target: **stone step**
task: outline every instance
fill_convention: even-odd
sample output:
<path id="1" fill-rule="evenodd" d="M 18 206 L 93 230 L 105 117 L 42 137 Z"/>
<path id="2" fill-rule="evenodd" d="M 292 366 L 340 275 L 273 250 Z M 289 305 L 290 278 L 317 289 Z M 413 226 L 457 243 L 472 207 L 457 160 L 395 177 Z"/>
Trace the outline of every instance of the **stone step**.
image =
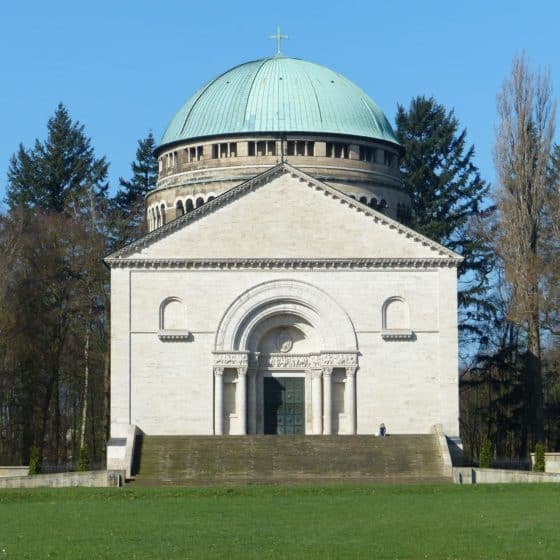
<path id="1" fill-rule="evenodd" d="M 431 435 L 393 435 L 383 438 L 368 436 L 143 436 L 137 443 L 135 485 L 193 485 L 242 483 L 246 484 L 322 482 L 326 483 L 367 482 L 436 482 L 451 481 L 444 475 L 435 437 Z"/>

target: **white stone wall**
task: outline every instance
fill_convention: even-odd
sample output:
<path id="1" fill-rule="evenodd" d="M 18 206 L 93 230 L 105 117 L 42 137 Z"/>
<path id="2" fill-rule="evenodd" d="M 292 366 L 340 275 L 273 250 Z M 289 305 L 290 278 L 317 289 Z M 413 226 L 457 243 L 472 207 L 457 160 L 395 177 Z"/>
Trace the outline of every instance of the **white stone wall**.
<path id="1" fill-rule="evenodd" d="M 292 279 L 308 282 L 330 295 L 349 316 L 356 332 L 360 354 L 357 377 L 357 433 L 375 433 L 381 421 L 394 433 L 428 433 L 435 423 L 442 423 L 446 434 L 457 435 L 458 429 L 455 269 L 330 271 L 182 270 L 118 270 L 113 270 L 113 300 L 113 304 L 112 403 L 113 422 L 128 421 L 128 395 L 130 390 L 130 421 L 149 434 L 211 434 L 213 429 L 213 350 L 216 330 L 227 307 L 244 292 L 255 285 L 271 280 Z M 410 311 L 410 327 L 414 334 L 413 340 L 384 340 L 381 335 L 383 303 L 392 296 L 400 296 L 408 303 Z M 190 338 L 186 340 L 165 342 L 158 338 L 160 303 L 170 296 L 180 297 L 184 304 Z M 130 280 L 130 306 L 126 305 Z M 126 317 L 130 308 L 130 332 Z M 131 341 L 129 362 L 127 340 Z"/>
<path id="2" fill-rule="evenodd" d="M 131 303 L 130 284 L 130 270 L 113 268 L 111 272 L 111 424 L 131 424 L 129 404 L 130 377 L 131 373 L 130 360 L 130 339 L 131 335 L 130 320 L 130 307 Z"/>
<path id="3" fill-rule="evenodd" d="M 212 213 L 165 238 L 155 242 L 140 252 L 139 258 L 281 258 L 285 257 L 334 258 L 363 257 L 402 258 L 415 257 L 438 258 L 438 252 L 430 247 L 412 241 L 389 225 L 376 224 L 371 216 L 327 196 L 322 192 L 289 175 L 284 174 Z"/>
<path id="4" fill-rule="evenodd" d="M 276 280 L 304 281 L 324 292 L 348 315 L 355 331 L 360 355 L 356 381 L 357 433 L 375 433 L 382 421 L 392 433 L 428 433 L 434 424 L 441 423 L 446 434 L 458 436 L 458 391 L 456 267 L 434 266 L 432 259 L 449 260 L 450 254 L 395 224 L 349 205 L 315 183 L 285 173 L 213 210 L 194 221 L 150 243 L 140 251 L 125 257 L 132 260 L 173 259 L 303 259 L 295 269 L 267 268 L 213 268 L 209 265 L 194 269 L 155 267 L 112 268 L 112 423 L 132 423 L 148 434 L 213 434 L 213 352 L 217 328 L 228 307 L 245 292 L 261 283 Z M 408 307 L 409 323 L 403 340 L 382 337 L 382 308 L 388 298 L 401 298 Z M 385 266 L 350 269 L 304 268 L 308 259 L 377 259 L 411 259 L 410 268 Z M 184 305 L 185 328 L 170 335 L 173 340 L 160 339 L 160 307 L 167 298 L 176 298 Z M 175 326 L 181 314 L 174 302 Z"/>

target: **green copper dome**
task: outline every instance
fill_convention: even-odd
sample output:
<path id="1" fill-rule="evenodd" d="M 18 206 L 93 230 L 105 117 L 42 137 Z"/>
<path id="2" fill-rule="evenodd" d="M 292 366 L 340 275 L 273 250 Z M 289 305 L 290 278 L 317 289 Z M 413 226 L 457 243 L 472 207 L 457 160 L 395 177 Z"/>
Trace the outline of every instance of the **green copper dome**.
<path id="1" fill-rule="evenodd" d="M 277 56 L 245 63 L 233 68 L 210 81 L 189 99 L 173 118 L 162 138 L 160 145 L 204 137 L 237 134 L 290 132 L 305 133 L 335 134 L 361 137 L 397 143 L 393 130 L 384 114 L 365 92 L 343 76 L 325 67 L 299 59 Z"/>

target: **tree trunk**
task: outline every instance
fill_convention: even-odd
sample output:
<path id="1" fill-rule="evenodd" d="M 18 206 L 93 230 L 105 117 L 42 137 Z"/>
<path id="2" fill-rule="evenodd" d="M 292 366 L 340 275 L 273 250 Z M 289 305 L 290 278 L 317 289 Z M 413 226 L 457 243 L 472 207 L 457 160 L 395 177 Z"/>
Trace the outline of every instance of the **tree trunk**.
<path id="1" fill-rule="evenodd" d="M 530 398 L 531 408 L 530 412 L 531 420 L 531 426 L 532 448 L 538 443 L 543 443 L 544 439 L 544 404 L 540 339 L 539 319 L 532 316 L 528 325 L 528 332 L 527 345 L 528 349 L 527 362 L 527 373 L 529 377 L 529 386 L 531 393 Z"/>
<path id="2" fill-rule="evenodd" d="M 104 397 L 103 401 L 104 413 L 104 425 L 105 441 L 108 441 L 110 437 L 110 369 L 110 351 L 108 346 L 105 351 L 104 364 Z"/>
<path id="3" fill-rule="evenodd" d="M 85 440 L 85 434 L 87 418 L 88 408 L 89 375 L 89 347 L 90 341 L 89 314 L 88 314 L 83 355 L 84 355 L 84 380 L 82 404 L 81 426 L 80 431 L 80 449 L 84 448 Z"/>

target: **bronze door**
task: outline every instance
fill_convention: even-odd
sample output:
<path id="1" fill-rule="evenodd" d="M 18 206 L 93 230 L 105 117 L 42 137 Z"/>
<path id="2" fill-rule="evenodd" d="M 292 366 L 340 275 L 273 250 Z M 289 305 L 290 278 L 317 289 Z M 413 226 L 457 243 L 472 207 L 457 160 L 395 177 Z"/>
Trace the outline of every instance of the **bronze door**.
<path id="1" fill-rule="evenodd" d="M 304 378 L 300 377 L 296 378 L 283 377 L 279 378 L 270 378 L 264 377 L 264 434 L 292 435 L 305 433 L 305 397 Z"/>

